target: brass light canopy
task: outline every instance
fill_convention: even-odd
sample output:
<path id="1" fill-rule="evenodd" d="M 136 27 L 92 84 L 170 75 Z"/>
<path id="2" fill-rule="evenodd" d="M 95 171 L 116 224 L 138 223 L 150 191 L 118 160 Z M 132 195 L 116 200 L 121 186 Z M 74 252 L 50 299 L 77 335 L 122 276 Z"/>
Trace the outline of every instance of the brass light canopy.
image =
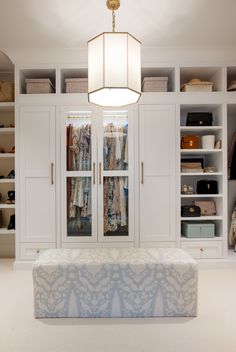
<path id="1" fill-rule="evenodd" d="M 141 43 L 135 38 L 127 32 L 115 32 L 115 12 L 120 6 L 120 0 L 106 0 L 107 8 L 112 11 L 112 32 L 105 32 L 88 41 L 88 98 L 89 102 L 102 106 L 117 107 L 135 103 L 139 100 L 141 93 Z"/>

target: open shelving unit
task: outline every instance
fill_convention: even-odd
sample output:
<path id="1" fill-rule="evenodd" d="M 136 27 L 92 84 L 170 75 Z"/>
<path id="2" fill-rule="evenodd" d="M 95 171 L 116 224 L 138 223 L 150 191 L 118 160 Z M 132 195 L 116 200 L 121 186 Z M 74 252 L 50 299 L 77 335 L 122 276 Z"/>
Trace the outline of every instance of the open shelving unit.
<path id="1" fill-rule="evenodd" d="M 8 230 L 8 225 L 10 221 L 10 216 L 15 213 L 15 204 L 7 204 L 6 202 L 8 197 L 7 192 L 15 189 L 15 179 L 8 178 L 8 174 L 13 170 L 15 170 L 15 153 L 7 153 L 15 144 L 15 127 L 8 127 L 15 125 L 15 102 L 0 102 L 0 125 L 5 126 L 0 128 L 0 147 L 4 149 L 5 153 L 0 153 L 0 194 L 1 192 L 0 209 L 2 222 L 0 228 L 0 234 L 1 236 L 0 241 L 8 242 L 6 236 L 14 236 L 15 232 L 15 229 Z M 10 243 L 13 243 L 13 239 L 10 239 Z M 9 245 L 4 245 L 8 248 Z M 10 251 L 13 252 L 13 249 Z"/>

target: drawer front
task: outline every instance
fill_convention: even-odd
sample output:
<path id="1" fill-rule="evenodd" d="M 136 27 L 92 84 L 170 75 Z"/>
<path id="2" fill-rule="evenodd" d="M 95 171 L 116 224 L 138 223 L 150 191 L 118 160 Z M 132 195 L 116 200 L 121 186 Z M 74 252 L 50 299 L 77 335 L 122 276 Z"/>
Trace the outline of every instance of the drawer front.
<path id="1" fill-rule="evenodd" d="M 207 259 L 222 258 L 223 254 L 222 242 L 220 241 L 203 241 L 205 242 L 197 241 L 182 241 L 181 246 L 181 248 L 187 252 L 193 257 L 197 259 Z"/>
<path id="2" fill-rule="evenodd" d="M 176 242 L 141 242 L 140 245 L 140 247 L 145 248 L 175 248 L 176 246 Z"/>
<path id="3" fill-rule="evenodd" d="M 44 250 L 52 248 L 56 248 L 55 243 L 23 243 L 25 244 L 21 244 L 20 252 L 20 256 L 21 260 L 34 260 L 38 258 L 38 257 Z"/>

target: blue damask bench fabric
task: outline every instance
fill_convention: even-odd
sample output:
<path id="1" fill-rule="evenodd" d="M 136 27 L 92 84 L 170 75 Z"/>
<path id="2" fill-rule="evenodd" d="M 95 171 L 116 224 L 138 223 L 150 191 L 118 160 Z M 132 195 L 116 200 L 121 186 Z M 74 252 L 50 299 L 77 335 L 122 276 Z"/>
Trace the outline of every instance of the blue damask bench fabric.
<path id="1" fill-rule="evenodd" d="M 34 297 L 34 310 L 36 318 L 59 317 L 143 317 L 172 316 L 179 317 L 196 316 L 197 312 L 198 280 L 198 269 L 196 261 L 181 249 L 172 248 L 168 249 L 140 248 L 113 249 L 107 248 L 105 249 L 51 249 L 44 252 L 35 263 L 33 269 Z"/>

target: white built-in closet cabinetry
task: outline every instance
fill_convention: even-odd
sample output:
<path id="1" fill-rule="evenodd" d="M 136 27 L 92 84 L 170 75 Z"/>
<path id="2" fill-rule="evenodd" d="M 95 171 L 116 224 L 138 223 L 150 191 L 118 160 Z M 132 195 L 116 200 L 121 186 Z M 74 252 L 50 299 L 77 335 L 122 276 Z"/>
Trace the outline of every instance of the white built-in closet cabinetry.
<path id="1" fill-rule="evenodd" d="M 17 206 L 16 263 L 35 259 L 41 251 L 47 248 L 67 248 L 135 246 L 148 247 L 182 247 L 199 259 L 223 258 L 228 252 L 227 237 L 229 216 L 236 192 L 231 186 L 230 204 L 228 208 L 227 179 L 227 122 L 236 118 L 236 92 L 227 92 L 227 85 L 229 81 L 236 78 L 236 68 L 220 65 L 213 67 L 182 66 L 168 66 L 143 69 L 143 76 L 169 76 L 168 93 L 143 93 L 139 103 L 133 106 L 115 109 L 98 107 L 87 104 L 87 94 L 65 94 L 65 77 L 86 77 L 87 70 L 70 67 L 16 68 L 16 147 L 17 169 L 16 185 L 18 201 Z M 181 185 L 188 183 L 196 186 L 197 181 L 204 178 L 217 179 L 219 187 L 219 194 L 203 198 L 214 199 L 217 206 L 217 215 L 211 219 L 216 225 L 216 236 L 211 239 L 186 239 L 181 236 L 181 223 L 186 220 L 180 216 L 181 206 L 201 197 L 197 195 L 189 196 L 181 196 Z M 202 135 L 212 133 L 222 141 L 222 149 L 206 151 L 201 149 L 194 151 L 181 151 L 180 142 L 182 136 L 190 133 Z M 84 164 L 71 160 L 71 150 L 68 150 L 68 132 L 71 127 L 76 129 L 85 128 L 89 142 L 89 151 Z M 199 174 L 181 175 L 180 162 L 184 155 L 203 157 L 207 166 L 215 165 L 217 171 L 213 175 Z M 209 111 L 213 113 L 214 119 L 213 128 L 196 130 L 185 127 L 187 111 Z M 55 85 L 55 94 L 25 94 L 24 78 L 49 77 Z M 180 85 L 195 77 L 215 82 L 214 91 L 209 93 L 190 93 L 180 92 Z M 79 210 L 74 206 L 82 200 L 73 198 L 73 189 L 83 188 L 83 202 L 86 206 Z M 107 162 L 111 156 L 115 139 L 120 141 L 119 150 L 112 161 Z M 104 212 L 109 212 L 110 218 L 105 220 Z M 201 217 L 197 221 L 205 221 Z"/>

